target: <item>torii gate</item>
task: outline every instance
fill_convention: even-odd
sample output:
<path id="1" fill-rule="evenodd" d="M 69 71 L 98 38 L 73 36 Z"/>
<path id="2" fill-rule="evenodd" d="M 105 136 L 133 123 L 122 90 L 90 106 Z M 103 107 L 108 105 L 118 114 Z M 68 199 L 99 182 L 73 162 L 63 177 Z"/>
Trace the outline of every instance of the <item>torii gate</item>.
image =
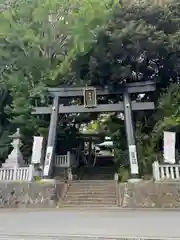
<path id="1" fill-rule="evenodd" d="M 51 118 L 50 123 L 48 137 L 46 154 L 44 168 L 44 177 L 47 178 L 50 176 L 52 169 L 52 163 L 54 158 L 55 150 L 55 146 L 58 118 L 58 114 L 67 113 L 79 113 L 102 112 L 124 112 L 128 147 L 129 151 L 129 156 L 131 175 L 132 178 L 137 179 L 139 171 L 136 146 L 134 130 L 132 116 L 132 111 L 151 110 L 155 109 L 154 102 L 141 102 L 131 101 L 131 93 L 141 93 L 151 92 L 155 91 L 156 87 L 156 83 L 153 81 L 147 81 L 145 82 L 136 82 L 132 83 L 124 84 L 121 88 L 114 91 L 109 91 L 108 87 L 102 88 L 84 87 L 76 87 L 54 88 L 48 88 L 49 92 L 53 98 L 53 102 L 52 106 L 44 107 L 35 107 L 33 114 L 40 115 L 51 114 Z M 119 95 L 123 93 L 123 101 L 118 103 L 112 104 L 98 104 L 96 96 L 115 95 Z M 81 97 L 84 96 L 84 105 L 76 105 L 64 106 L 60 104 L 62 98 L 73 97 Z"/>

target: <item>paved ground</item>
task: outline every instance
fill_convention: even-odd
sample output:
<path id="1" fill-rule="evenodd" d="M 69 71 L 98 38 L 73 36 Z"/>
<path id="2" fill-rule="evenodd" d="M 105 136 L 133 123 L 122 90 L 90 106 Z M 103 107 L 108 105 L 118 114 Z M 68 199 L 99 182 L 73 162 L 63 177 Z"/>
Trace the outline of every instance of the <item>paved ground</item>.
<path id="1" fill-rule="evenodd" d="M 36 240 L 45 239 L 57 239 L 68 240 L 72 239 L 81 240 L 88 238 L 93 240 L 95 236 L 97 239 L 106 239 L 111 238 L 118 239 L 132 237 L 132 239 L 149 239 L 157 238 L 158 239 L 180 239 L 180 212 L 170 211 L 113 211 L 115 210 L 101 211 L 94 210 L 88 211 L 73 210 L 41 211 L 15 211 L 0 211 L 0 239 L 16 239 L 20 240 L 27 239 L 38 239 Z"/>

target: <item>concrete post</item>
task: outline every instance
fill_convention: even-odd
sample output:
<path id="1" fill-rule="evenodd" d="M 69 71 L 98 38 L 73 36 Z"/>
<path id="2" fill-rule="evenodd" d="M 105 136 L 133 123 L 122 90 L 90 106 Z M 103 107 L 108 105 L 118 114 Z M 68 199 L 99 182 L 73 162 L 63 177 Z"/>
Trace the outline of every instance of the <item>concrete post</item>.
<path id="1" fill-rule="evenodd" d="M 28 181 L 32 181 L 34 176 L 34 165 L 32 164 L 29 165 L 28 174 L 29 172 L 28 177 Z"/>
<path id="2" fill-rule="evenodd" d="M 129 154 L 130 167 L 131 175 L 131 179 L 134 180 L 139 178 L 139 170 L 137 157 L 137 153 L 135 141 L 135 137 L 133 124 L 132 115 L 131 100 L 130 95 L 126 90 L 123 94 L 124 111 L 125 119 L 125 123 L 127 139 Z"/>
<path id="3" fill-rule="evenodd" d="M 69 151 L 67 151 L 67 163 L 68 167 L 70 167 L 72 163 L 71 160 L 71 152 Z"/>
<path id="4" fill-rule="evenodd" d="M 51 117 L 49 129 L 47 145 L 46 155 L 45 159 L 44 170 L 43 174 L 44 178 L 50 178 L 51 172 L 52 172 L 53 162 L 55 151 L 55 146 L 57 130 L 58 115 L 59 111 L 59 100 L 58 96 L 55 96 L 53 102 Z"/>
<path id="5" fill-rule="evenodd" d="M 154 161 L 152 165 L 153 171 L 153 177 L 155 181 L 159 181 L 160 179 L 159 169 L 159 165 L 158 161 Z"/>

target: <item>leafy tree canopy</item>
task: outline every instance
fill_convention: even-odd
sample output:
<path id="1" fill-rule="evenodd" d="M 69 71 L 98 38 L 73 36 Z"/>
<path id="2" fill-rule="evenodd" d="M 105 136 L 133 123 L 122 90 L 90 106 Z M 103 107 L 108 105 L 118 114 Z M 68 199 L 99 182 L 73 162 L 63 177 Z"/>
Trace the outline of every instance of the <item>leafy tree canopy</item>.
<path id="1" fill-rule="evenodd" d="M 70 70 L 72 60 L 75 59 L 77 54 L 82 54 L 90 49 L 92 44 L 96 39 L 97 32 L 103 28 L 105 23 L 112 13 L 118 2 L 106 0 L 105 1 L 89 0 L 82 1 L 76 0 L 64 0 L 60 1 L 56 0 L 40 0 L 36 1 L 32 0 L 15 0 L 13 1 L 2 1 L 0 17 L 0 46 L 1 44 L 0 55 L 1 59 L 0 66 L 0 86 L 2 90 L 0 96 L 0 105 L 2 118 L 1 127 L 3 130 L 12 128 L 20 127 L 25 134 L 27 138 L 35 133 L 43 133 L 47 125 L 46 121 L 37 120 L 31 116 L 32 106 L 32 99 L 36 97 L 41 98 L 41 104 L 45 101 L 46 92 L 44 92 L 44 86 L 56 86 L 60 84 L 75 84 L 75 79 L 74 74 Z M 6 124 L 3 119 L 9 120 Z M 34 104 L 38 104 L 36 100 Z"/>
<path id="2" fill-rule="evenodd" d="M 44 100 L 43 87 L 49 85 L 59 85 L 67 81 L 71 83 L 75 81 L 73 77 L 73 73 L 67 74 L 69 71 L 71 60 L 75 58 L 76 54 L 85 52 L 91 46 L 91 42 L 95 40 L 96 33 L 102 28 L 113 9 L 114 4 L 107 1 L 100 2 L 96 0 L 88 1 L 71 0 L 59 1 L 55 0 L 51 1 L 46 1 L 42 0 L 36 1 L 31 0 L 15 2 L 14 6 L 4 11 L 0 15 L 1 28 L 0 32 L 1 54 L 2 59 L 0 67 L 1 81 L 7 86 L 11 93 L 13 101 L 9 110 L 20 118 L 18 121 L 25 122 L 23 116 L 30 113 L 31 109 L 29 102 L 32 97 L 39 96 Z M 34 125 L 29 123 L 31 127 Z M 20 117 L 20 112 L 22 112 Z"/>
<path id="3" fill-rule="evenodd" d="M 167 5 L 158 5 L 147 2 L 143 4 L 139 4 L 136 2 L 129 5 L 126 3 L 122 4 L 120 9 L 115 10 L 113 17 L 109 22 L 106 27 L 98 36 L 98 42 L 90 52 L 84 57 L 79 57 L 80 60 L 75 67 L 77 70 L 77 74 L 86 81 L 90 80 L 92 84 L 99 84 L 116 86 L 123 83 L 133 81 L 141 81 L 154 80 L 160 82 L 159 87 L 165 88 L 172 82 L 177 82 L 179 78 L 179 23 L 179 1 L 172 1 Z"/>

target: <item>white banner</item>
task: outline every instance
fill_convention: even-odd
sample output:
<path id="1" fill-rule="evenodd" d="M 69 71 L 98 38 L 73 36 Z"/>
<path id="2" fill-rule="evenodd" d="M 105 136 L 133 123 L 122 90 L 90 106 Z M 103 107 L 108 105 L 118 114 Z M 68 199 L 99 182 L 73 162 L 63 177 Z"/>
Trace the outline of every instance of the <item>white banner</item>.
<path id="1" fill-rule="evenodd" d="M 136 145 L 129 145 L 129 152 L 130 162 L 131 174 L 139 174 L 138 163 L 137 158 L 137 154 Z"/>
<path id="2" fill-rule="evenodd" d="M 42 154 L 43 142 L 43 137 L 38 136 L 34 136 L 34 138 L 32 152 L 31 162 L 32 164 L 36 164 L 41 163 Z"/>
<path id="3" fill-rule="evenodd" d="M 48 146 L 47 148 L 45 160 L 44 169 L 43 174 L 44 176 L 48 176 L 49 174 L 50 166 L 52 159 L 53 147 L 52 146 Z"/>
<path id="4" fill-rule="evenodd" d="M 166 132 L 165 130 L 164 135 L 164 162 L 172 164 L 176 163 L 175 162 L 175 149 L 176 137 L 176 133 L 174 132 Z"/>

